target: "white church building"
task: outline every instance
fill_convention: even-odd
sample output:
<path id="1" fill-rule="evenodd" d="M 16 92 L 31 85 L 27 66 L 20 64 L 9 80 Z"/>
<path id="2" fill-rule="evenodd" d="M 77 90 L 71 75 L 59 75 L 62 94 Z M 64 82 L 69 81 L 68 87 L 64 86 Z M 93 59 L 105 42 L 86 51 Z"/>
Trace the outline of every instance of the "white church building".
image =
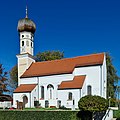
<path id="1" fill-rule="evenodd" d="M 27 8 L 26 11 L 26 16 L 24 19 L 20 19 L 18 23 L 18 29 L 20 40 L 20 54 L 16 56 L 18 60 L 18 86 L 15 90 L 13 94 L 13 106 L 17 108 L 17 101 L 22 102 L 23 102 L 24 106 L 24 107 L 28 107 L 31 108 L 35 107 L 35 101 L 39 101 L 40 106 L 43 107 L 55 107 L 59 108 L 60 106 L 64 106 L 68 108 L 78 108 L 78 102 L 83 96 L 88 95 L 98 95 L 102 97 L 106 98 L 106 90 L 107 78 L 106 61 L 106 57 L 104 53 L 93 54 L 84 56 L 80 56 L 72 58 L 67 58 L 59 60 L 55 60 L 42 62 L 35 62 L 34 57 L 33 59 L 34 43 L 34 35 L 36 28 L 35 23 L 31 20 L 28 17 L 27 12 Z"/>

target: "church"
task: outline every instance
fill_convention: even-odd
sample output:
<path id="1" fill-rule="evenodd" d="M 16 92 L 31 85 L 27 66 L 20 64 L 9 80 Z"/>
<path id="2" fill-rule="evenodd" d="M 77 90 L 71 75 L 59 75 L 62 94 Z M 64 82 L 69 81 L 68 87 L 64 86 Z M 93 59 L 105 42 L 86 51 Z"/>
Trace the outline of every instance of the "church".
<path id="1" fill-rule="evenodd" d="M 26 17 L 20 20 L 19 19 L 17 28 L 19 33 L 20 45 L 20 54 L 17 55 L 18 63 L 18 87 L 14 90 L 13 97 L 13 106 L 17 108 L 17 101 L 22 102 L 24 107 L 27 108 L 34 108 L 35 106 L 35 101 L 38 101 L 40 106 L 44 108 L 47 107 L 54 107 L 58 108 L 62 106 L 66 107 L 67 108 L 78 108 L 78 102 L 83 96 L 88 95 L 98 95 L 102 97 L 106 98 L 107 73 L 106 64 L 106 58 L 105 53 L 92 54 L 88 55 L 75 57 L 71 58 L 65 58 L 60 60 L 56 60 L 41 62 L 37 62 L 35 61 L 33 56 L 34 50 L 34 34 L 36 29 L 36 25 L 35 24 L 32 20 L 28 18 L 27 7 L 26 10 Z"/>

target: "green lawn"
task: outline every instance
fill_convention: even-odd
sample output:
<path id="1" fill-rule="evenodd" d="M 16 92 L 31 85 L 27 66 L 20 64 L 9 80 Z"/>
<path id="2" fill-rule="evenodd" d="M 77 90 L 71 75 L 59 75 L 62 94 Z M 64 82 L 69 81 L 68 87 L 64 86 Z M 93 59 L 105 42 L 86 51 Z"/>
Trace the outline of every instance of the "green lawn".
<path id="1" fill-rule="evenodd" d="M 22 110 L 27 111 L 39 111 L 52 110 L 59 110 L 56 108 L 26 108 Z"/>
<path id="2" fill-rule="evenodd" d="M 52 108 L 26 108 L 21 111 L 65 111 L 63 110 L 67 111 L 65 110 L 69 111 L 67 110 L 71 111 L 71 109 L 63 108 L 65 109 Z M 6 108 L 7 109 L 0 108 L 0 111 L 8 111 L 10 109 Z M 16 109 L 12 109 L 15 111 L 20 111 L 22 110 Z"/>

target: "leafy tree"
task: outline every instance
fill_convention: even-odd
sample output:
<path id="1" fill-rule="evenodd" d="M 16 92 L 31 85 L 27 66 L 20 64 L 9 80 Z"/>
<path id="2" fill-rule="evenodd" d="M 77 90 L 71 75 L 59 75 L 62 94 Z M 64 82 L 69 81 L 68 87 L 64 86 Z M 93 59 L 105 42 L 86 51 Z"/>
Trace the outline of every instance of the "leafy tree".
<path id="1" fill-rule="evenodd" d="M 97 96 L 88 95 L 83 97 L 79 100 L 78 105 L 79 109 L 82 111 L 87 111 L 88 113 L 88 111 L 92 113 L 92 118 L 93 116 L 93 115 L 95 112 L 106 111 L 108 108 L 108 102 L 105 98 L 98 96 Z"/>
<path id="2" fill-rule="evenodd" d="M 12 99 L 13 98 L 9 95 L 2 95 L 4 94 L 0 95 L 0 101 L 11 101 Z"/>
<path id="3" fill-rule="evenodd" d="M 119 110 L 120 108 L 120 86 L 118 85 L 116 85 L 116 103 L 118 104 Z"/>
<path id="4" fill-rule="evenodd" d="M 18 85 L 18 68 L 16 64 L 11 70 L 10 73 L 10 85 L 14 90 Z"/>
<path id="5" fill-rule="evenodd" d="M 64 53 L 59 51 L 46 51 L 44 52 L 39 52 L 35 57 L 37 62 L 40 61 L 47 61 L 51 60 L 62 59 L 64 57 Z"/>
<path id="6" fill-rule="evenodd" d="M 115 68 L 112 63 L 113 60 L 109 53 L 106 53 L 106 57 L 107 71 L 107 98 L 110 96 L 112 98 L 116 97 L 115 96 L 115 92 L 117 88 L 116 89 L 115 83 L 117 83 L 120 78 L 117 76 L 117 72 Z"/>
<path id="7" fill-rule="evenodd" d="M 0 65 L 0 95 L 4 93 L 5 92 L 9 92 L 9 90 L 7 88 L 8 83 L 7 82 L 8 78 L 7 80 L 7 72 L 4 72 L 4 69 L 1 63 Z"/>
<path id="8" fill-rule="evenodd" d="M 64 53 L 59 51 L 47 51 L 43 52 L 40 52 L 35 56 L 36 62 L 47 61 L 51 60 L 62 59 L 64 57 Z M 10 73 L 10 85 L 14 90 L 18 85 L 18 69 L 16 64 L 11 70 Z"/>

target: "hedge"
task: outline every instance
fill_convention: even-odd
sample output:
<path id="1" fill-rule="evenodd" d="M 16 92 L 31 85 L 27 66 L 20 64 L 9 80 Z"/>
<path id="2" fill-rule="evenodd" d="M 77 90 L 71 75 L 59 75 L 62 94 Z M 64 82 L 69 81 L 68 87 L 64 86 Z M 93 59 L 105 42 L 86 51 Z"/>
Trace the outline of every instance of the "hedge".
<path id="1" fill-rule="evenodd" d="M 79 118 L 77 116 L 78 111 L 0 111 L 0 120 L 79 120 Z"/>
<path id="2" fill-rule="evenodd" d="M 120 115 L 120 110 L 114 110 L 113 113 L 113 117 L 115 118 L 119 118 L 119 119 L 116 120 L 120 120 Z"/>

